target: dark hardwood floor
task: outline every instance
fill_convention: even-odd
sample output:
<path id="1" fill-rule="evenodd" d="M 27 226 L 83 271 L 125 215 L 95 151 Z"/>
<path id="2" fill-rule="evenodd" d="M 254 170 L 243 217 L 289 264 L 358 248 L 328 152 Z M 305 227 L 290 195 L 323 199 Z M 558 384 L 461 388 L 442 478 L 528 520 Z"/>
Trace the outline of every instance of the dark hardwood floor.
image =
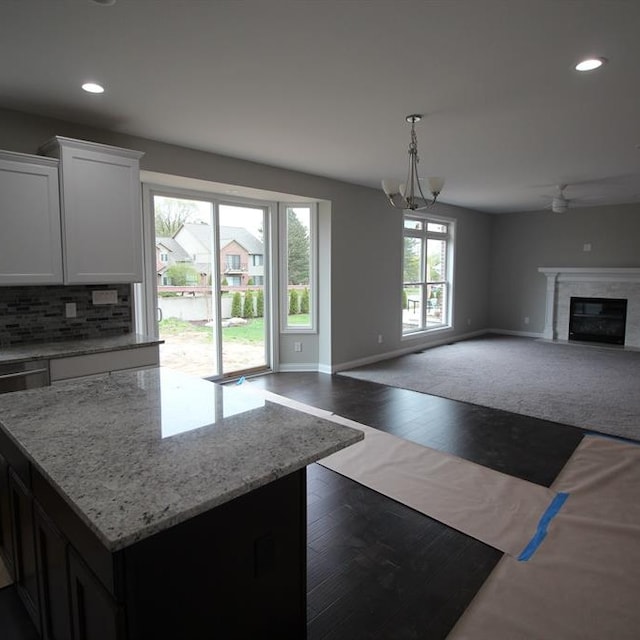
<path id="1" fill-rule="evenodd" d="M 444 639 L 500 558 L 502 553 L 317 464 L 308 469 L 308 631 L 310 640 L 398 640 L 411 639 L 433 640 Z M 309 373 L 281 373 L 250 379 L 253 385 L 335 413 L 435 449 L 441 450 L 511 475 L 546 486 L 551 484 L 582 438 L 582 429 L 336 375 Z"/>
<path id="2" fill-rule="evenodd" d="M 308 640 L 436 640 L 445 638 L 500 558 L 502 553 L 317 464 L 308 467 Z M 312 373 L 280 373 L 251 378 L 251 384 L 338 414 L 376 428 L 541 485 L 550 485 L 582 438 L 581 429 L 336 375 Z M 0 639 L 5 640 L 30 640 L 36 637 L 12 586 L 0 591 Z"/>

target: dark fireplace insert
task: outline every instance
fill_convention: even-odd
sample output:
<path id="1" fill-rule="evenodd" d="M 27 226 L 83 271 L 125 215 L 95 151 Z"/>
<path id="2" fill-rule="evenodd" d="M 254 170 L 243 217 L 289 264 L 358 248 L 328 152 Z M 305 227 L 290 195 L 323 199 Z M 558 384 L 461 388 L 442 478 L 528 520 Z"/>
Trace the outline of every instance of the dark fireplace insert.
<path id="1" fill-rule="evenodd" d="M 625 340 L 626 315 L 627 311 L 627 299 L 571 297 L 570 306 L 569 340 L 598 342 L 623 345 Z"/>

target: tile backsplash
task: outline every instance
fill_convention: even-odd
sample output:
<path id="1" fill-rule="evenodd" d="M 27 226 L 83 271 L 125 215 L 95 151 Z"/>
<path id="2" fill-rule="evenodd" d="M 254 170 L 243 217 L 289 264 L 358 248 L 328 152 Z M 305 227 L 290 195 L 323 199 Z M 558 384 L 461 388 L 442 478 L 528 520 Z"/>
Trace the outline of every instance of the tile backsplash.
<path id="1" fill-rule="evenodd" d="M 82 339 L 126 334 L 132 332 L 133 324 L 131 285 L 127 284 L 112 285 L 33 286 L 0 287 L 0 346 L 8 346 L 26 343 L 47 342 L 69 339 Z M 102 305 L 93 305 L 92 300 L 92 290 L 117 290 L 118 304 Z M 76 303 L 76 318 L 65 318 L 66 303 Z"/>

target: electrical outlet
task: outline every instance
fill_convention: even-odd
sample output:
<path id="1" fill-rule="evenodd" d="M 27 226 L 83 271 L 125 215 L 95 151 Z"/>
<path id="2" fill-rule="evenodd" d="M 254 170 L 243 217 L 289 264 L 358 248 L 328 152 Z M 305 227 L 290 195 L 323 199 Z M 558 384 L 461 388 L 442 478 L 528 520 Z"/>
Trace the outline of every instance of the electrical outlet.
<path id="1" fill-rule="evenodd" d="M 76 303 L 66 303 L 65 306 L 65 317 L 68 318 L 76 318 L 77 316 L 77 312 Z"/>
<path id="2" fill-rule="evenodd" d="M 583 251 L 585 252 L 589 252 L 592 250 L 592 246 L 590 242 L 583 244 Z"/>
<path id="3" fill-rule="evenodd" d="M 92 301 L 93 305 L 102 305 L 117 304 L 118 300 L 117 294 L 117 290 L 92 290 Z"/>
<path id="4" fill-rule="evenodd" d="M 297 352 L 301 352 L 302 350 L 302 343 L 300 342 L 294 342 L 294 351 Z"/>
<path id="5" fill-rule="evenodd" d="M 467 318 L 467 325 L 470 326 L 471 326 L 471 318 Z"/>
<path id="6" fill-rule="evenodd" d="M 528 317 L 524 317 L 524 324 L 527 325 L 529 324 L 530 318 Z"/>
<path id="7" fill-rule="evenodd" d="M 383 342 L 383 336 L 382 334 L 378 334 L 378 344 L 382 344 Z"/>

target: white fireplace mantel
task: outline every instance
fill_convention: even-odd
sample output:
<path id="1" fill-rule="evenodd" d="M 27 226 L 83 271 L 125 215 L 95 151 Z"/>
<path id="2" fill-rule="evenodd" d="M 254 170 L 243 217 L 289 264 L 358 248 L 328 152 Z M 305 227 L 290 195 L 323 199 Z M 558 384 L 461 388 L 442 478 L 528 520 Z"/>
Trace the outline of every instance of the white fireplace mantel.
<path id="1" fill-rule="evenodd" d="M 538 271 L 545 274 L 548 279 L 552 278 L 563 281 L 585 281 L 616 282 L 625 281 L 640 282 L 640 267 L 618 268 L 571 267 L 539 267 Z"/>
<path id="2" fill-rule="evenodd" d="M 568 303 L 570 295 L 602 297 L 626 297 L 629 302 L 627 321 L 626 345 L 640 347 L 640 280 L 640 267 L 607 268 L 585 267 L 539 267 L 538 271 L 546 276 L 547 283 L 544 338 L 552 340 L 557 339 L 568 339 Z"/>

